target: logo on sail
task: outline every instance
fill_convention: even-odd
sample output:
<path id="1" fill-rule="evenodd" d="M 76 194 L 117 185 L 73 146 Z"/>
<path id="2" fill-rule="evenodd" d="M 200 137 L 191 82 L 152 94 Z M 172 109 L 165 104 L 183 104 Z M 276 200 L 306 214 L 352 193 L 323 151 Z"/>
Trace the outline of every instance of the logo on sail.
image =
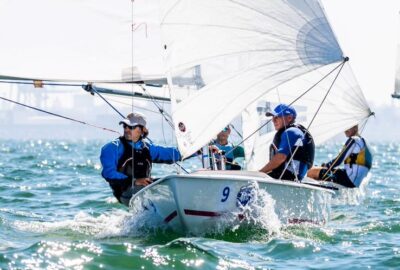
<path id="1" fill-rule="evenodd" d="M 183 122 L 179 122 L 178 125 L 178 127 L 181 132 L 185 132 L 186 131 L 186 127 Z"/>

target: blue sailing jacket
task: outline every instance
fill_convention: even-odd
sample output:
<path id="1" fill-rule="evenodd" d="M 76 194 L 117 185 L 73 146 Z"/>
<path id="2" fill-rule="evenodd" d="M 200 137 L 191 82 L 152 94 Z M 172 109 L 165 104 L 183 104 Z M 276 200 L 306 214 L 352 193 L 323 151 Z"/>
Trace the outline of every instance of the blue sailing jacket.
<path id="1" fill-rule="evenodd" d="M 103 168 L 102 171 L 102 176 L 108 181 L 123 180 L 128 177 L 124 174 L 117 171 L 118 161 L 122 156 L 124 152 L 124 147 L 122 143 L 119 138 L 118 138 L 113 141 L 108 143 L 102 147 L 101 151 L 100 160 Z M 177 149 L 173 147 L 165 147 L 158 145 L 152 143 L 146 142 L 146 144 L 149 148 L 151 158 L 153 163 L 163 163 L 172 164 L 181 159 L 181 155 Z M 139 141 L 134 144 L 132 142 L 128 142 L 136 149 L 141 149 L 145 146 L 143 141 Z"/>
<path id="2" fill-rule="evenodd" d="M 284 168 L 287 164 L 287 162 L 290 158 L 295 150 L 298 146 L 302 146 L 307 144 L 307 140 L 300 128 L 293 126 L 294 127 L 289 127 L 282 132 L 279 139 L 279 145 L 275 146 L 278 148 L 273 152 L 281 153 L 287 156 L 288 160 L 284 164 Z M 307 165 L 304 161 L 298 160 L 294 157 L 291 162 L 287 167 L 287 169 L 294 174 L 296 174 L 299 180 L 302 180 L 307 173 L 308 169 Z M 300 151 L 297 152 L 299 155 Z"/>

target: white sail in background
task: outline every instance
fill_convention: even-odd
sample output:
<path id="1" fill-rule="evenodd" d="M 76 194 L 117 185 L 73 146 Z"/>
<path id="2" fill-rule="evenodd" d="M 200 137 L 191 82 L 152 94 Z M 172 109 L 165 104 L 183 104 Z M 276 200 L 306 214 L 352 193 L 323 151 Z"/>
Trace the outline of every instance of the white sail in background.
<path id="1" fill-rule="evenodd" d="M 1 35 L 0 56 L 0 76 L 7 77 L 30 78 L 65 81 L 71 80 L 80 81 L 128 81 L 139 72 L 144 75 L 143 79 L 153 79 L 165 76 L 162 54 L 163 50 L 160 41 L 159 14 L 158 0 L 138 0 L 133 2 L 129 0 L 116 0 L 112 1 L 104 0 L 22 0 L 14 1 L 0 0 L 0 31 Z"/>
<path id="2" fill-rule="evenodd" d="M 395 87 L 394 92 L 392 95 L 393 98 L 400 98 L 400 30 L 399 33 L 397 47 L 397 57 L 395 73 Z M 398 14 L 400 15 L 400 13 Z M 398 17 L 400 18 L 400 16 Z"/>
<path id="3" fill-rule="evenodd" d="M 315 83 L 325 74 L 343 61 L 343 55 L 319 1 L 315 0 L 272 0 L 266 1 L 244 0 L 204 0 L 200 1 L 188 0 L 166 0 L 161 2 L 162 10 L 161 28 L 166 50 L 166 63 L 172 89 L 179 89 L 182 85 L 177 77 L 189 72 L 196 74 L 193 84 L 197 86 L 197 91 L 174 107 L 172 112 L 175 124 L 179 148 L 184 156 L 188 156 L 209 142 L 217 133 L 250 104 L 267 94 L 276 99 L 275 89 L 281 85 L 302 75 L 310 73 L 310 83 Z M 366 104 L 356 81 L 352 80 L 339 86 L 349 92 L 342 99 L 347 101 L 343 113 L 347 113 L 355 101 L 351 98 L 362 99 L 361 103 Z M 307 90 L 301 85 L 296 85 L 293 90 L 284 93 L 288 97 L 280 97 L 287 102 L 293 101 L 301 92 Z M 354 123 L 353 115 L 352 120 L 345 123 L 339 123 L 336 132 L 343 130 L 343 125 Z M 325 90 L 310 99 L 320 102 Z M 329 120 L 335 119 L 334 115 L 341 112 L 325 109 L 332 114 Z M 327 133 L 328 128 L 324 128 L 321 120 L 321 134 Z M 363 110 L 361 118 L 368 114 Z"/>

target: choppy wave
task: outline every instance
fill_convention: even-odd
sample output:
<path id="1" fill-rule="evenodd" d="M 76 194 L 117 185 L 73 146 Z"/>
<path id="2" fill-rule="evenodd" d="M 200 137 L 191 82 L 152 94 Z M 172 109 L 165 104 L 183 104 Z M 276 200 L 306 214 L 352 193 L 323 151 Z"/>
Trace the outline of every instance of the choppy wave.
<path id="1" fill-rule="evenodd" d="M 243 221 L 231 226 L 233 220 L 228 216 L 223 217 L 220 228 L 206 233 L 200 237 L 172 230 L 148 213 L 133 213 L 113 199 L 107 183 L 100 178 L 99 150 L 103 142 L 35 141 L 0 141 L 0 269 L 231 269 L 368 269 L 400 269 L 400 250 L 398 244 L 400 237 L 400 196 L 398 191 L 400 186 L 400 147 L 396 143 L 372 145 L 375 155 L 373 167 L 368 183 L 360 189 L 343 192 L 333 199 L 330 221 L 323 225 L 307 224 L 284 225 L 280 223 L 274 211 L 274 202 L 268 193 L 257 193 L 258 200 L 252 208 L 242 208 Z M 317 149 L 317 163 L 325 161 L 341 146 L 337 145 L 327 145 Z M 156 166 L 155 175 L 162 175 L 174 170 L 167 166 Z M 193 169 L 198 165 L 189 163 L 184 165 Z"/>

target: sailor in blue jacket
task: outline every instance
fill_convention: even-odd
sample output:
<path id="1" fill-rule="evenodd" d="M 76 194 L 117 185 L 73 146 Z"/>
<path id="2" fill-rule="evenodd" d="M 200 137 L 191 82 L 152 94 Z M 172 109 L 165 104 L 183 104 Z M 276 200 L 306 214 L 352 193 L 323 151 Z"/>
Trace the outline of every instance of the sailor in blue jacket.
<path id="1" fill-rule="evenodd" d="M 276 179 L 293 180 L 301 181 L 313 164 L 314 158 L 315 147 L 313 139 L 311 135 L 306 128 L 299 124 L 295 124 L 295 121 L 297 114 L 295 110 L 292 106 L 284 104 L 280 104 L 271 112 L 267 112 L 265 116 L 271 116 L 273 117 L 272 121 L 277 132 L 270 147 L 270 160 L 259 172 L 263 172 Z"/>
<path id="2" fill-rule="evenodd" d="M 141 114 L 136 112 L 130 114 L 118 124 L 123 124 L 124 136 L 116 139 L 104 145 L 101 151 L 100 159 L 102 164 L 102 175 L 109 184 L 115 196 L 119 202 L 128 206 L 130 197 L 144 187 L 152 183 L 151 175 L 152 163 L 163 163 L 172 164 L 181 159 L 181 155 L 177 149 L 173 147 L 163 147 L 143 140 L 148 134 L 145 117 Z"/>

